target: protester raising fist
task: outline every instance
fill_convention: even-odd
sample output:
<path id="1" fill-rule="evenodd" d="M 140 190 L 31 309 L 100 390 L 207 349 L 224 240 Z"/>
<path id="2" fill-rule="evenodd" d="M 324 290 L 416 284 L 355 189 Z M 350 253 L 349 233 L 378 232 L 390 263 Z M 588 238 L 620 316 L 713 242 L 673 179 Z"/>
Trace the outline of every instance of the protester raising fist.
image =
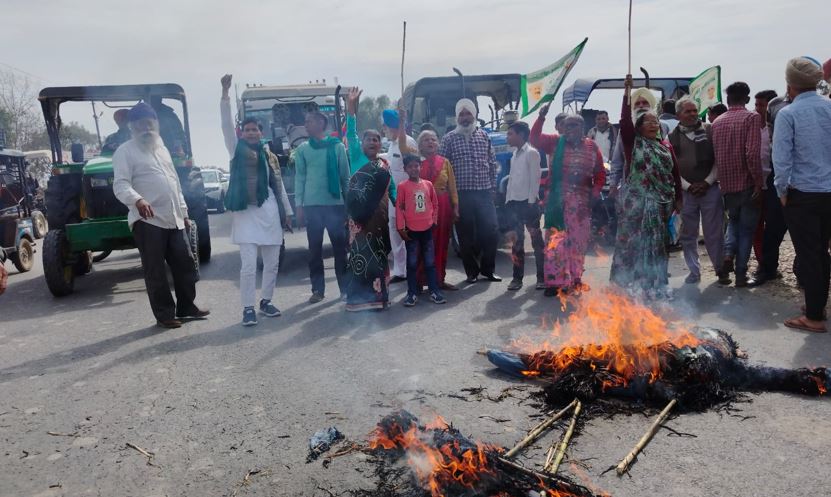
<path id="1" fill-rule="evenodd" d="M 348 90 L 346 102 L 347 114 L 352 115 L 356 115 L 358 107 L 360 97 L 362 93 L 361 89 L 357 87 L 353 87 Z"/>

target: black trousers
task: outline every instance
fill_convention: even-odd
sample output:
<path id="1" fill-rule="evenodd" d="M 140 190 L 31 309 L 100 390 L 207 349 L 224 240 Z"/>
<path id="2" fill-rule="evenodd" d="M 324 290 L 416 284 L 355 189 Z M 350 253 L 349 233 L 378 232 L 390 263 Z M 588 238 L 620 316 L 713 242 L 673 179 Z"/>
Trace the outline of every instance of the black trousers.
<path id="1" fill-rule="evenodd" d="M 328 231 L 329 238 L 332 246 L 336 278 L 341 294 L 345 293 L 347 284 L 346 279 L 347 254 L 348 246 L 347 217 L 344 205 L 332 205 L 330 206 L 308 206 L 303 208 L 306 221 L 306 228 L 309 251 L 309 268 L 312 291 L 323 295 L 325 291 L 324 267 L 322 250 L 323 244 L 324 230 Z"/>
<path id="2" fill-rule="evenodd" d="M 490 190 L 468 190 L 459 192 L 459 219 L 456 225 L 462 259 L 465 271 L 468 278 L 476 277 L 480 274 L 487 276 L 494 274 L 498 240 L 498 231 L 496 211 Z"/>
<path id="3" fill-rule="evenodd" d="M 195 285 L 198 278 L 192 253 L 184 230 L 161 228 L 138 220 L 133 226 L 133 234 L 140 255 L 143 268 L 146 288 L 152 310 L 157 321 L 171 320 L 178 315 L 187 315 L 196 310 L 194 303 L 196 292 Z M 169 266 L 173 277 L 176 300 L 174 303 L 169 287 L 165 262 Z"/>
<path id="4" fill-rule="evenodd" d="M 765 225 L 763 234 L 762 249 L 762 258 L 761 269 L 767 278 L 774 278 L 778 270 L 780 246 L 788 230 L 782 205 L 773 184 L 774 174 L 772 173 L 768 176 L 767 189 L 764 193 L 765 211 Z"/>
<path id="5" fill-rule="evenodd" d="M 540 226 L 541 213 L 539 207 L 535 204 L 530 204 L 526 201 L 510 201 L 505 205 L 510 215 L 510 222 L 511 228 L 515 233 L 515 238 L 512 247 L 513 273 L 513 279 L 522 280 L 524 276 L 525 258 L 525 231 L 527 230 L 530 236 L 536 264 L 536 282 L 542 282 L 544 278 L 544 260 L 543 255 L 544 243 Z"/>
<path id="6" fill-rule="evenodd" d="M 831 282 L 831 255 L 829 255 L 829 241 L 831 237 L 831 193 L 812 193 L 789 189 L 784 214 L 799 263 L 797 270 L 797 277 L 804 289 L 807 318 L 818 321 L 822 319 L 829 295 L 829 282 Z"/>

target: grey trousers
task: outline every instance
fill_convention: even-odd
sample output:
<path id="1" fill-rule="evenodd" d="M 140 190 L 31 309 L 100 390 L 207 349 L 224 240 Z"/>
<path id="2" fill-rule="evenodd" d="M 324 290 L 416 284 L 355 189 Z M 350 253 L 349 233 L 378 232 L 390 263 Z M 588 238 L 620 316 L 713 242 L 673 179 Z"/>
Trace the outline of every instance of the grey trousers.
<path id="1" fill-rule="evenodd" d="M 720 271 L 723 263 L 724 241 L 724 207 L 723 198 L 718 185 L 714 184 L 708 190 L 704 196 L 697 197 L 686 191 L 683 192 L 682 223 L 680 242 L 683 248 L 685 261 L 692 275 L 700 276 L 700 266 L 697 242 L 699 230 L 699 225 L 703 225 L 704 239 L 707 253 L 716 272 Z"/>

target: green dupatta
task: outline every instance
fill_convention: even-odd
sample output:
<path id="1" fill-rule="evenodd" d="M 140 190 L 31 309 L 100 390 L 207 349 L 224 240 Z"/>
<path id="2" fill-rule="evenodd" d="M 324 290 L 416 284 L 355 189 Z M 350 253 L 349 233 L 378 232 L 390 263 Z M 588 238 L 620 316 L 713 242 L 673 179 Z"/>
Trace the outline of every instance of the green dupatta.
<path id="1" fill-rule="evenodd" d="M 258 143 L 255 149 L 243 140 L 238 140 L 234 156 L 230 164 L 230 171 L 231 179 L 225 201 L 226 208 L 231 211 L 241 211 L 246 209 L 249 204 L 247 185 L 246 155 L 249 150 L 255 150 L 257 154 L 257 207 L 262 206 L 268 196 L 268 173 L 269 167 L 266 155 L 262 145 Z"/>

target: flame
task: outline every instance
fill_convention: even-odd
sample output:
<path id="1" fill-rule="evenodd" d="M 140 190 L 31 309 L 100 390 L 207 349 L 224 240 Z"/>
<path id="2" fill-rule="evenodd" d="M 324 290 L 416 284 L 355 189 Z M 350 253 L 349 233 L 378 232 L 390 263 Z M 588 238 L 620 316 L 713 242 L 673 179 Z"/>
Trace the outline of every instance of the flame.
<path id="1" fill-rule="evenodd" d="M 445 488 L 455 485 L 473 489 L 485 476 L 495 476 L 496 470 L 487 454 L 496 454 L 503 449 L 498 447 L 476 442 L 474 448 L 462 448 L 458 440 L 449 439 L 446 443 L 435 446 L 430 432 L 449 428 L 447 423 L 439 417 L 422 428 L 413 423 L 406 430 L 397 424 L 385 427 L 379 426 L 371 433 L 368 447 L 373 450 L 380 449 L 390 450 L 397 449 L 406 451 L 408 464 L 414 471 L 420 484 L 430 490 L 432 497 L 446 497 Z"/>
<path id="2" fill-rule="evenodd" d="M 574 311 L 563 321 L 556 322 L 550 335 L 540 343 L 525 339 L 518 340 L 512 346 L 521 353 L 528 354 L 526 376 L 556 375 L 565 371 L 571 366 L 585 365 L 593 369 L 602 369 L 612 374 L 604 375 L 602 390 L 614 387 L 626 386 L 633 378 L 647 378 L 650 383 L 661 378 L 661 367 L 660 352 L 670 347 L 696 346 L 701 341 L 685 327 L 670 324 L 651 309 L 612 289 L 607 288 L 594 292 L 581 294 L 577 296 L 560 296 L 563 307 L 567 304 L 574 307 Z"/>
<path id="3" fill-rule="evenodd" d="M 548 236 L 547 250 L 551 251 L 555 250 L 560 243 L 566 238 L 566 233 L 555 228 L 551 228 L 549 231 Z"/>

